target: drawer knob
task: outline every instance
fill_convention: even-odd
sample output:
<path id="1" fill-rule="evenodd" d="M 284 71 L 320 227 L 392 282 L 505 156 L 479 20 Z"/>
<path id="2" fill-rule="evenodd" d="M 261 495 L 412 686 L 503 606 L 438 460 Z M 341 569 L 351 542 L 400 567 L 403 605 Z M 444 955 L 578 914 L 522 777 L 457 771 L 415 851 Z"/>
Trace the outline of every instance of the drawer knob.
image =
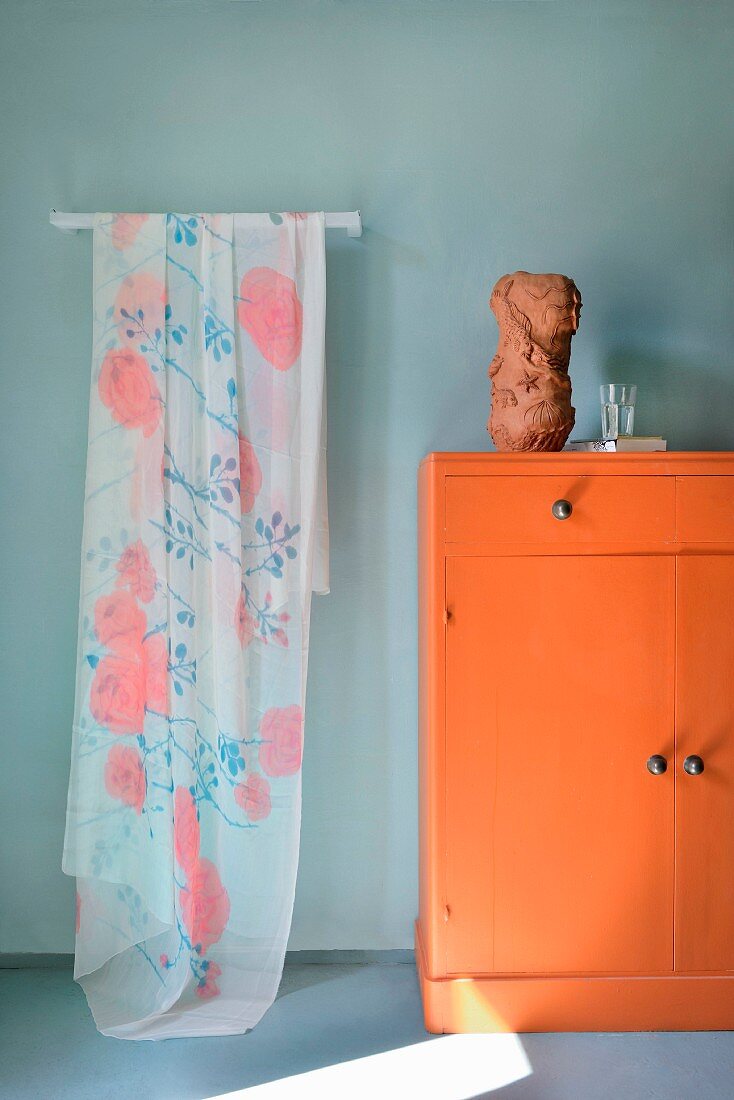
<path id="1" fill-rule="evenodd" d="M 660 775 L 665 773 L 667 769 L 667 761 L 662 755 L 656 754 L 650 757 L 647 761 L 647 768 L 650 773 L 654 775 Z"/>
<path id="2" fill-rule="evenodd" d="M 699 775 L 704 771 L 704 763 L 701 757 L 697 755 L 691 755 L 685 758 L 683 766 L 685 772 L 690 775 L 694 776 Z"/>
<path id="3" fill-rule="evenodd" d="M 560 499 L 554 502 L 552 506 L 552 513 L 555 518 L 559 520 L 565 520 L 569 518 L 572 512 L 572 505 L 568 500 Z"/>

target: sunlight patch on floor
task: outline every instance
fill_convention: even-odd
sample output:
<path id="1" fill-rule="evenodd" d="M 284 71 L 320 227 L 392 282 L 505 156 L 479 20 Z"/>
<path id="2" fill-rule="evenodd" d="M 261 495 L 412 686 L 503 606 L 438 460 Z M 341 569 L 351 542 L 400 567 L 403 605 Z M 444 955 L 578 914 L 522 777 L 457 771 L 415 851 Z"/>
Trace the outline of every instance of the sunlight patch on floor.
<path id="1" fill-rule="evenodd" d="M 487 1035 L 452 1035 L 330 1066 L 218 1096 L 211 1100 L 293 1100 L 317 1100 L 373 1098 L 402 1096 L 424 1100 L 467 1100 L 506 1086 L 531 1075 L 532 1069 L 518 1036 L 512 1034 L 491 1034 Z"/>

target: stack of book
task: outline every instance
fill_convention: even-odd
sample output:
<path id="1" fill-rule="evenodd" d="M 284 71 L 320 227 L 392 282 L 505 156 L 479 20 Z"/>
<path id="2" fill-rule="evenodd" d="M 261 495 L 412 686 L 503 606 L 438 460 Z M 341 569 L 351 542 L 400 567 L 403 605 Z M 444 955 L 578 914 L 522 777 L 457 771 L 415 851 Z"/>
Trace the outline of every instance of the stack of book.
<path id="1" fill-rule="evenodd" d="M 666 440 L 659 436 L 621 436 L 614 440 L 578 440 L 568 442 L 565 447 L 565 451 L 588 452 L 645 452 L 664 451 L 668 448 Z"/>

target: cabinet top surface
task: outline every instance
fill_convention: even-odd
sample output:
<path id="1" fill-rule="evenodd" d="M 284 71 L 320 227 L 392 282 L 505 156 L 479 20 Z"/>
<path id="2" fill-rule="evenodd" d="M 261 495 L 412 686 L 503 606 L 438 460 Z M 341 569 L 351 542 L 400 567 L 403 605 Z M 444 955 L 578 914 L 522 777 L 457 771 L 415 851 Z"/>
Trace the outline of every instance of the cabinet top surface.
<path id="1" fill-rule="evenodd" d="M 655 452 L 615 453 L 573 452 L 538 453 L 526 452 L 431 452 L 422 460 L 421 466 L 434 466 L 443 473 L 451 475 L 540 474 L 568 473 L 610 475 L 618 474 L 631 475 L 734 475 L 734 451 L 659 451 Z"/>

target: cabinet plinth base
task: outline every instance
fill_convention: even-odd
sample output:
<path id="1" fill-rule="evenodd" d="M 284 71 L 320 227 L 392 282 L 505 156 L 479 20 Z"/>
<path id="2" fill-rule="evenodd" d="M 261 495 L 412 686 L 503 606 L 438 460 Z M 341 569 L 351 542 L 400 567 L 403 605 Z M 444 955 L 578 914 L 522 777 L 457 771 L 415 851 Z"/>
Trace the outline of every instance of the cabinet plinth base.
<path id="1" fill-rule="evenodd" d="M 463 977 L 432 979 L 428 976 L 419 925 L 416 921 L 415 951 L 426 1029 L 433 1033 L 516 1032 L 596 1032 L 734 1030 L 734 973 L 719 974 L 632 976 L 581 976 Z"/>

